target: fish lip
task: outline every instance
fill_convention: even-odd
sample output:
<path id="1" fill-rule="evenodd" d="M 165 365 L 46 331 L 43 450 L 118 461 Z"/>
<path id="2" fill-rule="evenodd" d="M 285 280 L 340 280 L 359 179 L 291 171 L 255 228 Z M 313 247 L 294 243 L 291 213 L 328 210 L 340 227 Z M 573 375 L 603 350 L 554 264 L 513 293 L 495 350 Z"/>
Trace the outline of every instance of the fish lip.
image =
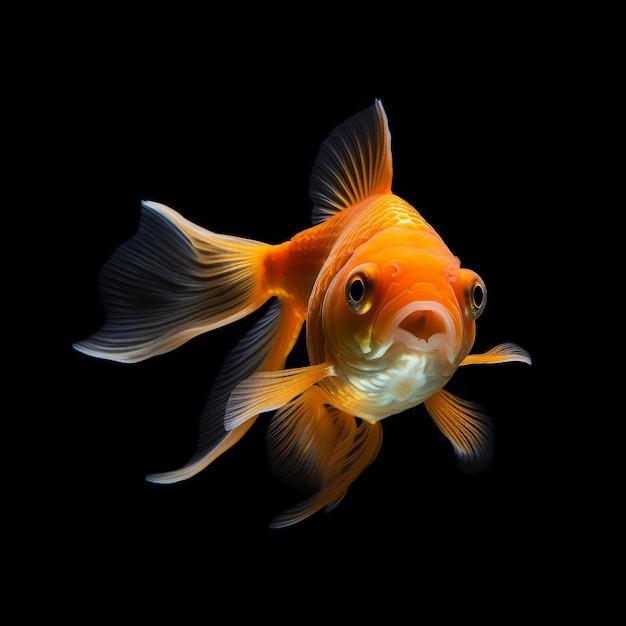
<path id="1" fill-rule="evenodd" d="M 392 303 L 384 307 L 379 318 L 379 324 L 384 323 L 385 329 L 381 335 L 382 343 L 388 346 L 398 341 L 402 342 L 412 349 L 422 352 L 432 352 L 438 350 L 445 349 L 451 358 L 454 354 L 458 341 L 456 328 L 453 317 L 448 308 L 443 304 L 435 301 L 415 300 L 403 306 L 395 312 L 391 318 L 386 321 L 385 311 Z M 437 316 L 439 324 L 444 331 L 432 333 L 427 337 L 422 337 L 408 329 L 402 327 L 402 323 L 407 323 L 411 316 L 421 311 L 428 312 Z"/>

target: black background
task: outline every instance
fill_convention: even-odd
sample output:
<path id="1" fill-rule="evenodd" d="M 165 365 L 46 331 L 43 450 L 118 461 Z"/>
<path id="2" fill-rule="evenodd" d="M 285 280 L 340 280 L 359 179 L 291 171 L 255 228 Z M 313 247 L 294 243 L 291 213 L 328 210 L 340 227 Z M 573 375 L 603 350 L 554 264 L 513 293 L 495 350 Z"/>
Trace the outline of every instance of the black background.
<path id="1" fill-rule="evenodd" d="M 522 33 L 509 40 L 509 34 L 405 49 L 341 48 L 325 62 L 302 55 L 290 59 L 289 45 L 260 47 L 239 57 L 201 39 L 179 47 L 149 37 L 126 55 L 115 37 L 81 38 L 41 62 L 39 86 L 55 106 L 35 106 L 40 146 L 35 155 L 42 172 L 42 234 L 53 232 L 53 245 L 41 250 L 48 306 L 38 308 L 33 334 L 47 349 L 29 365 L 29 376 L 45 381 L 45 406 L 36 435 L 43 448 L 26 489 L 34 505 L 41 564 L 52 569 L 64 562 L 79 578 L 112 566 L 117 576 L 158 589 L 199 570 L 210 594 L 217 577 L 236 587 L 310 579 L 313 572 L 325 572 L 310 594 L 326 588 L 394 581 L 409 584 L 405 604 L 417 592 L 415 575 L 428 573 L 461 587 L 479 566 L 488 586 L 531 567 L 536 581 L 527 589 L 534 599 L 549 592 L 551 576 L 572 558 L 563 529 L 581 502 L 572 500 L 570 485 L 583 482 L 585 468 L 572 463 L 562 441 L 568 413 L 554 409 L 555 346 L 566 341 L 546 273 L 555 244 L 549 215 L 564 215 L 562 155 L 573 148 L 568 110 L 569 66 L 538 31 L 540 48 Z M 268 530 L 270 519 L 299 498 L 272 477 L 264 455 L 265 416 L 231 449 L 195 478 L 172 486 L 147 484 L 145 474 L 180 467 L 193 451 L 198 421 L 212 381 L 227 351 L 251 324 L 251 319 L 197 338 L 169 354 L 133 366 L 100 361 L 75 352 L 70 345 L 96 330 L 104 319 L 97 292 L 98 270 L 114 249 L 137 230 L 141 199 L 159 201 L 211 230 L 277 243 L 310 226 L 309 173 L 320 143 L 342 120 L 374 103 L 380 97 L 388 115 L 394 159 L 393 191 L 415 206 L 439 232 L 464 266 L 476 270 L 487 284 L 488 305 L 477 325 L 476 352 L 510 340 L 529 350 L 534 363 L 462 368 L 447 387 L 459 396 L 480 403 L 495 421 L 496 453 L 493 465 L 481 474 L 467 477 L 456 466 L 450 446 L 421 406 L 383 421 L 383 445 L 377 460 L 355 481 L 341 505 L 329 515 L 319 513 L 290 529 Z M 307 356 L 299 345 L 291 362 L 303 364 Z"/>

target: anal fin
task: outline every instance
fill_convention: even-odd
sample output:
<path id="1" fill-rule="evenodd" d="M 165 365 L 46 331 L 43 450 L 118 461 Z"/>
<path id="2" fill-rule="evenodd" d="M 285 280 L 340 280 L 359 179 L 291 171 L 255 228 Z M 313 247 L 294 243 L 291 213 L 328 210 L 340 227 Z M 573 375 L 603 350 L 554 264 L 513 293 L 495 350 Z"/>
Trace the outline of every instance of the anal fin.
<path id="1" fill-rule="evenodd" d="M 380 422 L 371 423 L 360 420 L 330 405 L 325 391 L 314 385 L 275 413 L 268 428 L 268 454 L 270 464 L 277 477 L 293 487 L 314 493 L 303 501 L 283 512 L 272 521 L 271 528 L 279 528 L 289 526 L 301 521 L 324 508 L 328 512 L 342 500 L 351 484 L 376 457 L 382 443 L 382 427 Z"/>

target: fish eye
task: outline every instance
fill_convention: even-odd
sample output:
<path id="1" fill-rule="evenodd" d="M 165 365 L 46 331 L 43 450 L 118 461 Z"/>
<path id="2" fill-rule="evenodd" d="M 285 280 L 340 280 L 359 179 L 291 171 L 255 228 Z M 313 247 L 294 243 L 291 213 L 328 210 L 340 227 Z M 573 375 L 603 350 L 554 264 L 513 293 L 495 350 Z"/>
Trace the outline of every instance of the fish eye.
<path id="1" fill-rule="evenodd" d="M 478 274 L 471 270 L 462 267 L 459 273 L 460 280 L 463 287 L 463 293 L 465 301 L 465 315 L 472 320 L 476 320 L 481 315 L 485 308 L 487 297 L 487 292 L 485 284 Z"/>
<path id="2" fill-rule="evenodd" d="M 365 271 L 358 271 L 351 275 L 345 286 L 345 296 L 347 304 L 352 311 L 360 315 L 364 314 L 372 307 L 372 282 L 370 273 Z"/>
<path id="3" fill-rule="evenodd" d="M 478 275 L 474 274 L 465 291 L 466 297 L 466 302 L 468 315 L 475 321 L 481 315 L 485 308 L 487 295 L 485 285 Z"/>

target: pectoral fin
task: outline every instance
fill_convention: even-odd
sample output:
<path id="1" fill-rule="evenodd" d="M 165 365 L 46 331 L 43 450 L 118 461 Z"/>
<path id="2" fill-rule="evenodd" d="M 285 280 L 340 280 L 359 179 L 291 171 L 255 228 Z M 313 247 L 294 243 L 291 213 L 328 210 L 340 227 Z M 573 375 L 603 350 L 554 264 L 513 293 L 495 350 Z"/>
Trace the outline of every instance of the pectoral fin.
<path id="1" fill-rule="evenodd" d="M 286 510 L 272 521 L 271 528 L 285 527 L 301 521 L 323 508 L 329 512 L 341 502 L 348 488 L 367 466 L 376 458 L 382 442 L 382 427 L 380 422 L 368 423 L 337 409 L 329 404 L 327 394 L 320 388 L 314 385 L 275 413 L 268 428 L 268 452 L 270 465 L 279 478 L 293 487 L 314 493 L 305 500 Z"/>
<path id="2" fill-rule="evenodd" d="M 325 363 L 316 365 L 290 369 L 273 371 L 257 371 L 237 385 L 231 394 L 226 407 L 224 419 L 224 426 L 226 430 L 231 430 L 258 414 L 280 408 L 292 399 L 322 379 L 333 374 L 334 370 L 332 365 Z"/>
<path id="3" fill-rule="evenodd" d="M 488 364 L 494 364 L 506 362 L 522 362 L 530 365 L 532 361 L 530 355 L 526 350 L 514 343 L 503 343 L 494 347 L 482 354 L 469 354 L 459 365 Z"/>
<path id="4" fill-rule="evenodd" d="M 493 441 L 493 426 L 491 420 L 482 410 L 480 406 L 457 397 L 442 388 L 424 402 L 427 410 L 439 428 L 452 444 L 460 468 L 467 473 L 475 473 L 483 470 L 492 462 L 494 450 Z"/>

